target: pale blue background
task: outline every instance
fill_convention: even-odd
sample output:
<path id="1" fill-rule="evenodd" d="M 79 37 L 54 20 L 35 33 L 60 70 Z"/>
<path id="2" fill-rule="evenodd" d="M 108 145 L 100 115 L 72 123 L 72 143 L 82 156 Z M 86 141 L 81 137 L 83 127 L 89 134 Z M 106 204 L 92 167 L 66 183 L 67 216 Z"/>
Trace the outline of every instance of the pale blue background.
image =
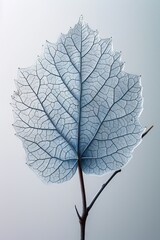
<path id="1" fill-rule="evenodd" d="M 159 155 L 160 115 L 159 99 L 160 85 L 160 64 L 159 60 L 160 50 L 160 0 L 154 0 L 56 0 L 30 0 L 26 1 L 14 0 L 0 0 L 0 7 L 0 134 L 0 148 L 1 154 L 0 163 L 0 240 L 79 240 L 79 229 L 78 220 L 74 208 L 75 203 L 80 208 L 81 202 L 78 178 L 77 173 L 71 181 L 60 185 L 54 184 L 48 186 L 43 184 L 37 177 L 25 164 L 25 154 L 20 141 L 14 135 L 14 131 L 12 127 L 13 119 L 10 104 L 11 100 L 10 96 L 15 89 L 14 80 L 16 76 L 18 67 L 27 67 L 34 64 L 37 55 L 41 53 L 42 49 L 41 45 L 47 40 L 55 43 L 61 32 L 66 33 L 70 26 L 74 26 L 81 13 L 92 29 L 98 29 L 101 37 L 113 37 L 114 50 L 122 51 L 122 59 L 126 62 L 125 71 L 142 75 L 144 103 L 144 110 L 140 119 L 144 127 L 154 124 L 154 129 L 145 138 L 141 145 L 135 150 L 133 158 L 123 170 L 112 182 L 100 197 L 93 209 L 88 219 L 86 240 L 160 240 L 160 161 Z M 99 177 L 86 176 L 87 197 L 89 202 L 96 192 L 110 175 Z"/>

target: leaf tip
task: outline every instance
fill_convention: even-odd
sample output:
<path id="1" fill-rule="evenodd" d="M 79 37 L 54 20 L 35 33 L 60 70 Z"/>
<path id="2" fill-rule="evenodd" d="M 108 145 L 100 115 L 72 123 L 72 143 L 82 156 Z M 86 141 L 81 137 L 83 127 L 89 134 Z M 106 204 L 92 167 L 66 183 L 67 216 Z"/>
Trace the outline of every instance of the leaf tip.
<path id="1" fill-rule="evenodd" d="M 84 20 L 82 13 L 79 18 L 79 24 L 83 24 Z"/>
<path id="2" fill-rule="evenodd" d="M 112 44 L 113 38 L 111 37 L 107 39 L 110 44 Z"/>

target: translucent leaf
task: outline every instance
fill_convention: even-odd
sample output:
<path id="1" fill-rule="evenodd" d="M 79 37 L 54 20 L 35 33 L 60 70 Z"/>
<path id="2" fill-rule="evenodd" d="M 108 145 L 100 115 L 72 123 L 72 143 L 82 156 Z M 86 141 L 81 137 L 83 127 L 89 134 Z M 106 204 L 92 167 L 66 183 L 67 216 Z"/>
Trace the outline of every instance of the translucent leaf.
<path id="1" fill-rule="evenodd" d="M 89 28 L 80 18 L 78 24 L 65 35 L 62 34 L 56 44 L 46 42 L 43 54 L 40 56 L 35 65 L 29 68 L 19 69 L 17 83 L 17 91 L 13 96 L 13 103 L 15 114 L 15 121 L 14 126 L 17 134 L 22 140 L 27 156 L 27 163 L 45 182 L 62 182 L 70 179 L 76 172 L 78 158 L 80 161 L 83 172 L 90 174 L 101 174 L 122 168 L 128 161 L 131 157 L 132 152 L 141 140 L 143 129 L 139 123 L 138 118 L 142 110 L 142 102 L 140 77 L 123 71 L 123 63 L 119 52 L 112 51 L 112 39 L 101 39 L 98 33 Z"/>

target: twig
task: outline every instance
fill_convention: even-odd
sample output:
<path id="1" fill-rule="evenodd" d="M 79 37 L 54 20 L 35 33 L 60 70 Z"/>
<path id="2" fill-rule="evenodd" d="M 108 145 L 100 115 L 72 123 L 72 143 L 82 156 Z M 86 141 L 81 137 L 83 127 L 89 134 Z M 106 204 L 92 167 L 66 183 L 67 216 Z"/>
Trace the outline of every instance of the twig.
<path id="1" fill-rule="evenodd" d="M 88 209 L 88 213 L 96 201 L 99 196 L 105 188 L 109 183 L 117 174 L 117 173 L 121 172 L 121 168 L 120 170 L 115 171 L 112 176 L 108 179 L 106 183 L 102 185 L 101 189 L 100 189 L 90 204 L 87 209 Z M 142 138 L 146 136 L 150 131 L 153 127 L 153 125 L 145 131 L 142 135 Z"/>
<path id="2" fill-rule="evenodd" d="M 149 132 L 153 127 L 153 125 L 145 131 L 142 135 L 142 138 L 148 134 Z"/>
<path id="3" fill-rule="evenodd" d="M 114 177 L 120 172 L 121 172 L 121 169 L 120 169 L 116 171 L 115 171 L 112 175 L 107 181 L 105 184 L 103 184 L 101 188 L 96 195 L 90 204 L 87 209 L 88 209 L 88 213 L 93 206 L 99 196 L 105 188 Z"/>
<path id="4" fill-rule="evenodd" d="M 75 208 L 77 215 L 80 221 L 81 217 L 75 204 Z"/>

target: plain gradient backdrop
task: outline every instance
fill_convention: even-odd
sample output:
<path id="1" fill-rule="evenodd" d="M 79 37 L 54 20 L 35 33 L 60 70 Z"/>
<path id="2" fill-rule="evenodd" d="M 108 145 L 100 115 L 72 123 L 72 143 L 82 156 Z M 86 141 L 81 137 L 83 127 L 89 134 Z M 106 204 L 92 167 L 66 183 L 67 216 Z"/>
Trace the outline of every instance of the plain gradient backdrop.
<path id="1" fill-rule="evenodd" d="M 132 159 L 118 176 L 117 175 L 100 197 L 91 212 L 87 222 L 86 240 L 160 240 L 160 160 L 159 156 L 160 144 L 159 138 L 160 134 L 160 93 L 160 4 L 160 0 L 56 0 L 0 0 L 0 7 L 0 157 L 0 240 L 79 240 L 79 225 L 74 207 L 75 203 L 81 209 L 81 198 L 78 178 L 77 174 L 68 182 L 59 185 L 57 184 L 46 185 L 25 165 L 25 154 L 20 140 L 14 135 L 12 110 L 10 105 L 11 95 L 15 89 L 14 80 L 17 74 L 17 67 L 27 67 L 35 63 L 37 57 L 42 51 L 42 46 L 47 40 L 55 43 L 61 32 L 66 33 L 78 20 L 82 13 L 85 20 L 93 29 L 98 29 L 101 37 L 112 37 L 114 49 L 122 52 L 122 60 L 126 62 L 124 71 L 142 75 L 144 103 L 144 108 L 141 118 L 142 125 L 148 127 L 154 123 L 154 127 L 134 152 Z M 85 176 L 88 203 L 97 191 L 109 176 L 109 174 L 101 177 Z"/>

